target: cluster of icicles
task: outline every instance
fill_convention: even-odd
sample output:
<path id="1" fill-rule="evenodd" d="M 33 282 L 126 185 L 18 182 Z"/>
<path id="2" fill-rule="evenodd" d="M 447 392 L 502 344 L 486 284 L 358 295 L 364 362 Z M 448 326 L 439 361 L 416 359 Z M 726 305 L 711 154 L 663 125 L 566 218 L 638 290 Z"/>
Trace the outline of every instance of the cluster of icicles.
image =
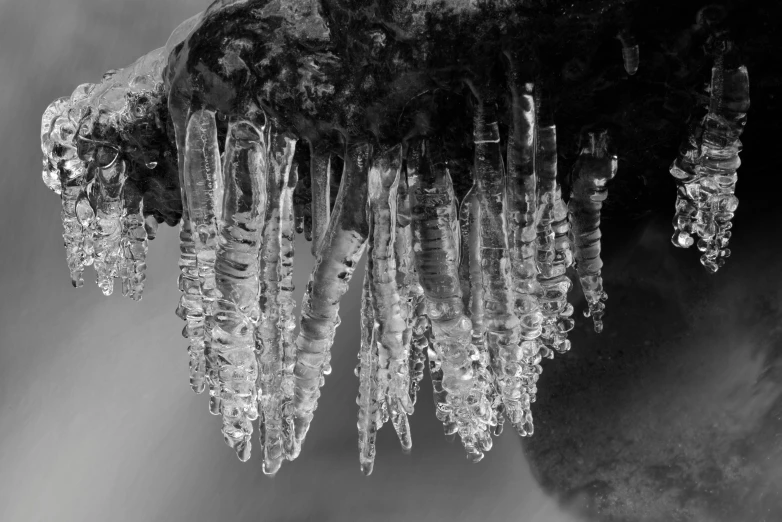
<path id="1" fill-rule="evenodd" d="M 535 398 L 541 358 L 568 351 L 573 309 L 566 299 L 572 284 L 565 270 L 575 263 L 596 331 L 601 331 L 605 295 L 600 274 L 600 209 L 607 194 L 605 184 L 616 174 L 617 158 L 607 153 L 607 133 L 588 133 L 574 172 L 571 198 L 566 206 L 557 181 L 556 131 L 551 117 L 538 117 L 532 83 L 513 88 L 513 111 L 506 163 L 503 159 L 494 103 L 478 104 L 474 119 L 474 185 L 460 203 L 455 198 L 447 159 L 440 156 L 433 141 L 420 140 L 383 149 L 362 142 L 346 145 L 340 191 L 332 206 L 329 193 L 332 159 L 311 149 L 312 227 L 316 263 L 303 300 L 299 332 L 296 336 L 292 277 L 297 219 L 292 195 L 299 176 L 294 160 L 296 137 L 277 130 L 271 120 L 231 120 L 221 156 L 214 111 L 200 110 L 190 113 L 180 156 L 184 210 L 180 234 L 181 299 L 177 314 L 187 322 L 184 332 L 189 341 L 191 387 L 197 392 L 209 391 L 211 413 L 222 416 L 224 438 L 243 461 L 250 457 L 253 422 L 259 420 L 264 472 L 274 475 L 283 461 L 298 457 L 329 367 L 340 301 L 364 250 L 368 251 L 361 318 L 362 342 L 359 358 L 359 445 L 362 471 L 370 473 L 374 464 L 376 431 L 390 419 L 405 450 L 412 446 L 407 416 L 412 414 L 424 369 L 428 365 L 439 417 L 447 434 L 458 434 L 472 459 L 480 460 L 507 418 L 521 435 L 533 434 L 531 404 Z M 69 149 L 77 138 L 71 100 L 57 100 L 43 117 L 42 141 L 48 158 L 57 148 L 60 160 L 44 169 L 46 184 L 61 194 L 67 258 L 75 286 L 81 283 L 84 266 L 94 264 L 103 293 L 110 294 L 114 277 L 121 278 L 125 295 L 139 299 L 143 285 L 147 236 L 141 204 L 125 180 L 123 158 L 99 150 L 88 156 Z"/>
<path id="2" fill-rule="evenodd" d="M 725 264 L 725 260 L 731 253 L 727 246 L 731 236 L 732 220 L 738 205 L 735 189 L 737 178 L 737 170 L 741 163 L 738 155 L 741 150 L 742 144 L 739 138 L 743 131 L 750 102 L 748 73 L 745 66 L 725 66 L 726 54 L 717 54 L 712 71 L 708 107 L 698 107 L 698 111 L 705 111 L 705 116 L 697 113 L 691 117 L 689 134 L 681 146 L 678 157 L 671 166 L 670 171 L 678 185 L 675 216 L 673 222 L 675 232 L 672 239 L 673 245 L 685 249 L 696 243 L 694 236 L 698 236 L 697 247 L 702 253 L 700 261 L 709 272 L 714 273 Z M 732 45 L 727 42 L 726 49 Z"/>

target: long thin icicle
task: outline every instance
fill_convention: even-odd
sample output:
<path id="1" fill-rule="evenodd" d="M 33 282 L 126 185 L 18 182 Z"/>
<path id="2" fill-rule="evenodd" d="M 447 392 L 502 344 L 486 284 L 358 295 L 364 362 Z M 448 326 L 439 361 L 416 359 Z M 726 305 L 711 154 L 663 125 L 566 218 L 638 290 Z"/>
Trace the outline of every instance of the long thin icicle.
<path id="1" fill-rule="evenodd" d="M 339 321 L 339 301 L 347 290 L 349 281 L 365 247 L 369 231 L 365 209 L 367 197 L 367 174 L 369 166 L 370 146 L 366 144 L 352 144 L 347 147 L 342 181 L 324 241 L 320 249 L 304 298 L 301 314 L 301 327 L 296 342 L 296 355 L 294 396 L 289 413 L 295 422 L 295 439 L 292 457 L 297 456 L 310 425 L 320 392 L 321 381 L 330 358 L 330 350 Z"/>
<path id="2" fill-rule="evenodd" d="M 396 279 L 402 313 L 405 323 L 405 329 L 403 333 L 403 343 L 410 352 L 409 364 L 410 382 L 409 394 L 411 406 L 415 404 L 426 363 L 426 357 L 425 348 L 421 349 L 414 341 L 414 328 L 416 321 L 416 311 L 419 303 L 423 297 L 423 291 L 418 281 L 413 254 L 412 227 L 411 223 L 412 219 L 406 168 L 401 172 L 397 194 L 397 208 L 396 231 L 394 242 L 394 250 L 396 269 Z"/>
<path id="3" fill-rule="evenodd" d="M 701 120 L 693 122 L 691 131 L 669 171 L 679 184 L 674 221 L 675 232 L 672 241 L 675 246 L 685 248 L 695 244 L 694 235 L 699 237 L 697 245 L 702 254 L 701 262 L 709 272 L 714 273 L 723 265 L 730 252 L 727 247 L 731 234 L 731 220 L 739 204 L 734 192 L 737 179 L 737 170 L 741 163 L 738 155 L 743 145 L 739 139 L 743 131 L 749 106 L 749 85 L 747 68 L 743 66 L 725 68 L 724 61 L 727 57 L 719 55 L 712 70 L 711 97 L 708 112 Z"/>
<path id="4" fill-rule="evenodd" d="M 368 245 L 368 266 L 371 273 L 372 290 L 370 294 L 378 327 L 378 384 L 385 399 L 386 410 L 399 436 L 404 448 L 409 450 L 411 446 L 410 434 L 407 416 L 413 412 L 413 406 L 409 396 L 410 384 L 409 345 L 404 342 L 406 323 L 397 285 L 397 271 L 394 247 L 397 225 L 397 194 L 402 165 L 402 146 L 397 146 L 373 158 L 368 177 L 368 218 L 370 225 L 370 235 Z"/>
<path id="5" fill-rule="evenodd" d="M 252 423 L 259 415 L 257 407 L 258 393 L 257 384 L 258 366 L 255 354 L 254 332 L 260 316 L 258 252 L 261 240 L 266 203 L 266 177 L 267 171 L 265 143 L 262 129 L 247 121 L 230 121 L 226 143 L 223 169 L 224 189 L 219 238 L 215 263 L 216 295 L 213 315 L 209 321 L 211 332 L 211 348 L 215 353 L 219 362 L 220 391 L 223 419 L 223 434 L 227 444 L 235 449 L 240 460 L 245 461 L 250 458 L 251 448 Z"/>
<path id="6" fill-rule="evenodd" d="M 292 250 L 291 235 L 295 226 L 292 211 L 292 190 L 289 184 L 296 141 L 287 135 L 272 130 L 269 135 L 269 173 L 267 183 L 267 204 L 261 254 L 261 288 L 260 297 L 261 319 L 256 335 L 256 345 L 259 356 L 261 395 L 261 404 L 263 415 L 261 438 L 264 449 L 264 472 L 268 474 L 276 473 L 286 455 L 286 440 L 284 433 L 282 410 L 284 403 L 290 400 L 290 386 L 283 386 L 287 374 L 285 350 L 291 335 L 290 326 L 292 311 L 290 289 L 281 295 L 284 282 L 292 288 L 292 281 L 289 274 L 292 264 Z M 285 254 L 283 254 L 283 229 L 286 233 Z"/>
<path id="7" fill-rule="evenodd" d="M 372 270 L 366 269 L 362 292 L 361 317 L 361 345 L 359 355 L 359 364 L 355 370 L 359 379 L 359 394 L 357 398 L 358 411 L 359 459 L 362 472 L 366 475 L 370 475 L 373 469 L 376 452 L 376 435 L 383 423 L 385 399 L 378 382 L 378 341 L 376 337 L 379 332 L 377 326 L 372 300 Z"/>
<path id="8" fill-rule="evenodd" d="M 502 399 L 506 415 L 521 435 L 531 435 L 533 430 L 530 402 L 534 394 L 539 368 L 538 344 L 534 339 L 521 342 L 519 321 L 514 312 L 514 300 L 510 252 L 508 245 L 506 217 L 506 180 L 500 147 L 500 136 L 493 99 L 481 92 L 482 98 L 474 114 L 475 167 L 476 197 L 479 208 L 480 233 L 477 239 L 480 248 L 482 291 L 483 325 L 486 331 L 485 342 L 491 357 L 496 385 Z"/>
<path id="9" fill-rule="evenodd" d="M 179 183 L 181 188 L 182 212 L 179 234 L 179 245 L 180 249 L 178 286 L 181 295 L 175 314 L 187 323 L 181 334 L 188 339 L 189 371 L 191 389 L 196 393 L 203 393 L 206 387 L 205 334 L 206 334 L 204 310 L 195 252 L 195 245 L 188 203 L 185 167 L 187 120 L 190 108 L 179 106 L 176 102 L 176 97 L 169 97 L 169 108 L 172 118 L 177 146 Z M 219 414 L 219 404 L 210 389 L 210 413 Z"/>
<path id="10" fill-rule="evenodd" d="M 439 392 L 434 376 L 442 371 L 442 390 L 446 404 L 438 404 L 438 417 L 447 425 L 452 423 L 457 430 L 468 453 L 477 462 L 492 445 L 489 428 L 492 421 L 492 409 L 489 397 L 492 384 L 487 355 L 471 343 L 472 323 L 464 312 L 458 273 L 459 252 L 457 246 L 458 225 L 453 188 L 448 171 L 443 164 L 431 166 L 426 143 L 411 148 L 408 160 L 408 175 L 413 213 L 414 247 L 417 271 L 426 297 L 426 313 L 432 324 L 433 347 L 428 351 L 436 396 Z"/>
<path id="11" fill-rule="evenodd" d="M 215 277 L 214 266 L 217 248 L 219 211 L 222 205 L 222 176 L 214 111 L 199 110 L 189 113 L 186 129 L 184 164 L 184 184 L 190 224 L 189 230 L 190 236 L 183 239 L 180 233 L 181 262 L 187 262 L 188 277 L 193 275 L 192 260 L 185 257 L 190 247 L 188 243 L 192 240 L 195 259 L 195 274 L 199 289 L 197 294 L 189 286 L 192 282 L 186 281 L 186 291 L 193 292 L 194 300 L 189 305 L 194 307 L 188 310 L 188 330 L 195 334 L 195 339 L 191 339 L 191 347 L 198 348 L 203 339 L 206 380 L 209 387 L 210 401 L 210 412 L 215 415 L 221 415 L 221 380 L 219 374 L 220 361 L 217 353 L 211 348 L 210 333 L 211 326 L 207 318 L 202 336 L 197 320 L 194 331 L 190 329 L 190 316 L 197 318 L 200 313 L 206 318 L 213 316 L 213 303 L 215 295 Z M 191 383 L 201 375 L 191 373 Z M 191 371 L 199 371 L 198 365 L 194 369 L 191 353 Z"/>
<path id="12" fill-rule="evenodd" d="M 148 249 L 148 240 L 143 213 L 143 195 L 133 183 L 126 183 L 123 190 L 123 203 L 124 209 L 121 221 L 122 224 L 120 274 L 123 295 L 137 301 L 141 299 L 144 287 L 146 264 L 146 257 Z"/>
<path id="13" fill-rule="evenodd" d="M 539 301 L 543 318 L 541 340 L 544 345 L 560 353 L 570 350 L 570 343 L 567 339 L 567 333 L 574 326 L 571 317 L 573 310 L 566 300 L 572 284 L 566 273 L 567 268 L 573 264 L 573 258 L 569 237 L 570 227 L 567 207 L 562 198 L 561 189 L 557 180 L 557 152 L 556 129 L 547 97 L 539 97 L 536 155 L 536 169 L 538 182 L 537 235 L 536 239 L 538 280 L 540 287 Z"/>
<path id="14" fill-rule="evenodd" d="M 603 302 L 608 296 L 603 290 L 601 270 L 603 264 L 600 255 L 601 245 L 600 212 L 607 195 L 606 183 L 616 175 L 618 162 L 617 157 L 608 153 L 608 133 L 604 131 L 597 134 L 589 132 L 575 166 L 570 198 L 568 206 L 575 250 L 576 267 L 588 308 L 585 312 L 586 317 L 592 316 L 596 333 L 603 330 L 602 318 L 605 306 Z"/>

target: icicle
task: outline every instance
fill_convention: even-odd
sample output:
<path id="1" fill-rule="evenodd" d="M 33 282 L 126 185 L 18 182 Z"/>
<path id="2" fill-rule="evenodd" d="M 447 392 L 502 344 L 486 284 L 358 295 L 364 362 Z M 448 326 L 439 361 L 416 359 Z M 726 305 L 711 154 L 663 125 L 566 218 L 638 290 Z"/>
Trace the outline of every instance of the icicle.
<path id="1" fill-rule="evenodd" d="M 586 317 L 592 316 L 596 333 L 600 333 L 603 328 L 602 318 L 605 305 L 603 301 L 608 297 L 604 291 L 601 274 L 602 262 L 600 255 L 601 244 L 600 211 L 607 196 L 606 183 L 616 175 L 617 167 L 617 157 L 609 154 L 607 150 L 608 135 L 605 130 L 598 135 L 588 133 L 588 141 L 583 147 L 575 166 L 570 198 L 568 207 L 575 251 L 576 267 L 588 308 L 585 312 Z"/>
<path id="2" fill-rule="evenodd" d="M 489 362 L 485 353 L 471 344 L 472 322 L 465 316 L 458 274 L 458 249 L 454 229 L 458 226 L 452 184 L 448 172 L 443 165 L 431 166 L 426 143 L 412 148 L 408 160 L 408 169 L 413 217 L 414 247 L 417 271 L 426 296 L 426 313 L 432 324 L 433 347 L 429 349 L 430 366 L 438 408 L 438 417 L 451 429 L 456 428 L 466 449 L 475 462 L 479 460 L 491 445 L 489 426 L 492 420 L 492 410 L 489 398 L 491 379 L 488 368 Z M 438 385 L 439 372 L 442 372 L 441 390 Z"/>
<path id="3" fill-rule="evenodd" d="M 385 398 L 378 382 L 378 341 L 376 337 L 379 333 L 375 318 L 372 300 L 372 270 L 366 270 L 363 285 L 361 311 L 361 344 L 359 356 L 360 363 L 355 370 L 359 379 L 359 394 L 357 400 L 358 407 L 359 457 L 362 472 L 367 476 L 372 473 L 376 454 L 376 435 L 383 423 L 383 409 Z"/>
<path id="4" fill-rule="evenodd" d="M 371 273 L 372 290 L 370 294 L 373 303 L 375 320 L 378 324 L 378 384 L 381 393 L 385 398 L 387 411 L 405 449 L 410 449 L 411 443 L 409 429 L 406 416 L 413 413 L 413 406 L 410 400 L 410 345 L 405 343 L 404 336 L 407 325 L 398 289 L 395 249 L 397 222 L 397 192 L 402 165 L 402 149 L 401 144 L 374 158 L 369 171 L 368 184 L 368 217 L 370 233 L 368 244 L 368 266 Z"/>
<path id="5" fill-rule="evenodd" d="M 220 362 L 216 351 L 211 348 L 209 319 L 203 327 L 199 316 L 203 314 L 207 319 L 213 315 L 212 307 L 215 295 L 215 278 L 214 267 L 217 245 L 219 212 L 222 200 L 222 177 L 214 111 L 199 110 L 189 113 L 186 129 L 184 161 L 184 187 L 189 218 L 189 227 L 180 234 L 180 266 L 185 262 L 188 275 L 183 283 L 186 292 L 192 292 L 193 300 L 187 304 L 188 330 L 195 338 L 191 340 L 191 349 L 195 348 L 196 354 L 191 353 L 191 383 L 196 390 L 200 374 L 200 349 L 203 345 L 206 380 L 209 387 L 211 413 L 217 415 L 221 414 L 221 385 L 219 373 Z M 187 259 L 189 246 L 191 240 L 195 260 Z M 191 288 L 196 283 L 191 279 L 194 275 L 199 289 Z M 191 324 L 190 317 L 197 319 Z"/>
<path id="6" fill-rule="evenodd" d="M 122 225 L 121 246 L 122 255 L 120 261 L 120 276 L 123 295 L 137 301 L 141 299 L 144 287 L 148 241 L 143 212 L 143 195 L 133 182 L 127 182 L 123 190 L 123 202 L 124 210 L 121 221 Z"/>
<path id="7" fill-rule="evenodd" d="M 689 136 L 680 149 L 680 154 L 669 169 L 679 185 L 674 222 L 675 233 L 672 240 L 675 246 L 686 248 L 695 243 L 693 236 L 699 236 L 698 249 L 702 251 L 701 262 L 709 272 L 714 273 L 723 265 L 730 252 L 727 246 L 730 236 L 731 220 L 738 205 L 738 200 L 735 196 L 735 186 L 737 179 L 737 170 L 741 163 L 738 155 L 742 146 L 739 138 L 743 131 L 749 106 L 749 86 L 747 69 L 743 66 L 725 69 L 723 63 L 724 57 L 720 54 L 712 71 L 711 96 L 708 113 L 700 120 L 694 123 Z"/>
<path id="8" fill-rule="evenodd" d="M 342 182 L 322 245 L 306 290 L 301 313 L 301 327 L 296 343 L 295 387 L 290 412 L 295 423 L 295 443 L 291 457 L 297 456 L 310 425 L 320 392 L 322 374 L 328 363 L 335 332 L 339 322 L 339 301 L 346 291 L 351 277 L 365 246 L 369 231 L 364 210 L 367 198 L 367 176 L 370 147 L 365 144 L 352 144 L 347 147 Z"/>
<path id="9" fill-rule="evenodd" d="M 156 236 L 159 225 L 156 219 L 153 215 L 148 215 L 144 220 L 144 226 L 147 236 L 148 240 L 154 240 Z"/>
<path id="10" fill-rule="evenodd" d="M 222 430 L 226 443 L 235 450 L 242 461 L 249 459 L 251 452 L 252 421 L 258 418 L 258 391 L 257 387 L 258 367 L 255 354 L 254 331 L 260 317 L 258 252 L 261 242 L 266 203 L 266 176 L 267 172 L 265 142 L 262 129 L 248 121 L 231 121 L 228 128 L 222 172 L 224 183 L 224 192 L 219 227 L 220 232 L 214 268 L 216 288 L 213 313 L 208 322 L 212 350 L 219 362 L 220 395 L 223 420 Z"/>
<path id="11" fill-rule="evenodd" d="M 260 299 L 261 319 L 256 335 L 256 346 L 260 368 L 261 400 L 263 423 L 261 438 L 264 449 L 264 473 L 275 475 L 286 455 L 286 448 L 292 444 L 290 429 L 284 425 L 282 410 L 286 402 L 291 401 L 290 350 L 293 321 L 292 313 L 294 305 L 292 297 L 292 263 L 294 235 L 294 218 L 292 214 L 292 183 L 295 188 L 296 174 L 290 179 L 296 140 L 272 129 L 269 140 L 269 175 L 267 183 L 268 202 L 266 211 L 261 254 L 261 286 Z"/>
<path id="12" fill-rule="evenodd" d="M 618 33 L 617 37 L 620 41 L 622 46 L 622 55 L 624 67 L 626 71 L 629 75 L 633 75 L 637 72 L 639 65 L 639 46 L 633 33 L 626 29 L 624 29 Z"/>
<path id="13" fill-rule="evenodd" d="M 97 275 L 97 282 L 104 295 L 112 295 L 114 283 L 113 279 L 119 275 L 119 263 L 122 255 L 120 242 L 122 229 L 121 218 L 123 212 L 121 194 L 127 176 L 126 171 L 126 164 L 124 160 L 115 156 L 105 167 L 100 165 L 96 167 L 98 194 L 96 205 L 96 231 L 94 245 L 95 256 L 94 265 Z"/>
<path id="14" fill-rule="evenodd" d="M 415 342 L 416 337 L 414 331 L 418 317 L 417 312 L 423 300 L 423 290 L 419 282 L 415 266 L 413 250 L 412 219 L 406 165 L 400 176 L 397 199 L 397 217 L 395 242 L 396 278 L 403 314 L 406 324 L 403 336 L 403 342 L 410 352 L 409 361 L 410 385 L 409 395 L 411 405 L 415 405 L 426 364 L 426 347 Z M 422 314 L 424 308 L 420 308 Z"/>
<path id="15" fill-rule="evenodd" d="M 537 112 L 538 122 L 536 141 L 536 168 L 538 184 L 537 191 L 538 202 L 537 209 L 537 236 L 536 240 L 538 279 L 540 290 L 539 302 L 543 316 L 543 329 L 540 339 L 545 346 L 561 353 L 568 351 L 571 343 L 567 340 L 567 333 L 574 326 L 571 317 L 573 309 L 567 302 L 567 295 L 572 285 L 566 273 L 566 268 L 572 265 L 573 257 L 570 247 L 568 213 L 567 208 L 561 196 L 561 189 L 557 181 L 557 155 L 556 128 L 548 101 L 545 97 L 541 97 Z M 544 352 L 548 357 L 553 354 Z"/>
<path id="16" fill-rule="evenodd" d="M 73 98 L 54 101 L 44 113 L 42 120 L 41 137 L 44 156 L 44 167 L 43 178 L 48 187 L 60 195 L 62 208 L 61 213 L 63 228 L 63 236 L 67 262 L 73 287 L 83 287 L 83 271 L 88 262 L 85 250 L 85 242 L 89 233 L 77 217 L 77 202 L 86 196 L 86 186 L 87 170 L 74 145 L 77 134 L 77 122 L 69 115 L 79 110 L 73 106 Z M 74 95 L 84 88 L 80 86 Z"/>
<path id="17" fill-rule="evenodd" d="M 311 143 L 310 148 L 311 189 L 312 197 L 311 205 L 312 233 L 312 255 L 317 256 L 328 228 L 331 210 L 330 194 L 331 190 L 331 162 L 329 153 L 318 151 Z"/>
<path id="18" fill-rule="evenodd" d="M 475 170 L 475 194 L 480 210 L 478 216 L 480 231 L 478 238 L 472 238 L 471 248 L 477 243 L 480 249 L 480 261 L 482 270 L 478 275 L 481 279 L 483 287 L 482 297 L 483 327 L 486 331 L 485 341 L 490 353 L 496 384 L 503 402 L 506 415 L 522 436 L 532 434 L 532 418 L 530 410 L 530 398 L 534 391 L 535 373 L 539 373 L 537 364 L 539 360 L 537 342 L 533 340 L 521 340 L 520 323 L 514 312 L 514 300 L 510 253 L 508 246 L 506 215 L 506 181 L 500 147 L 500 138 L 493 98 L 485 93 L 477 93 L 481 96 L 474 118 Z"/>
<path id="19" fill-rule="evenodd" d="M 541 336 L 543 318 L 538 300 L 541 291 L 538 281 L 538 267 L 536 263 L 537 208 L 538 204 L 536 192 L 538 187 L 536 156 L 536 134 L 537 114 L 533 91 L 534 85 L 525 78 L 529 73 L 522 70 L 523 66 L 515 55 L 508 54 L 509 68 L 509 89 L 512 97 L 510 134 L 508 144 L 507 199 L 506 214 L 516 313 L 520 322 L 520 336 L 525 341 L 535 341 Z"/>

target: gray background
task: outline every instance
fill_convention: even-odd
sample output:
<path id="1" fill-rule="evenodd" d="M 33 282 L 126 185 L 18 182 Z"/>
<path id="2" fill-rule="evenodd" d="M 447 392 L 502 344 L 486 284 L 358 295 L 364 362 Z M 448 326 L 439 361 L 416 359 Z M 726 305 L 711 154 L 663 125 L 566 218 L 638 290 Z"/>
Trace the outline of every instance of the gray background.
<path id="1" fill-rule="evenodd" d="M 173 313 L 177 300 L 177 231 L 163 227 L 150 249 L 147 288 L 142 304 L 115 295 L 105 299 L 96 287 L 91 269 L 85 274 L 85 288 L 71 289 L 62 244 L 58 199 L 40 180 L 39 117 L 51 100 L 69 94 L 80 83 L 97 81 L 105 70 L 126 66 L 138 57 L 163 44 L 177 24 L 209 5 L 205 0 L 0 0 L 0 113 L 2 125 L 0 232 L 0 424 L 0 519 L 4 522 L 51 521 L 186 521 L 226 520 L 301 521 L 404 520 L 569 521 L 533 481 L 516 435 L 508 429 L 479 466 L 467 462 L 459 443 L 446 444 L 434 415 L 430 393 L 425 393 L 411 422 L 415 441 L 412 456 L 401 455 L 391 427 L 381 431 L 375 473 L 367 479 L 359 472 L 355 429 L 357 380 L 353 374 L 359 340 L 358 315 L 360 267 L 342 307 L 343 322 L 334 345 L 333 373 L 327 381 L 316 418 L 300 458 L 271 479 L 261 474 L 258 450 L 251 461 L 242 465 L 222 441 L 219 419 L 208 415 L 206 397 L 193 395 L 188 386 L 186 342 L 180 335 L 182 324 Z M 298 244 L 296 282 L 300 296 L 311 266 L 308 244 Z"/>

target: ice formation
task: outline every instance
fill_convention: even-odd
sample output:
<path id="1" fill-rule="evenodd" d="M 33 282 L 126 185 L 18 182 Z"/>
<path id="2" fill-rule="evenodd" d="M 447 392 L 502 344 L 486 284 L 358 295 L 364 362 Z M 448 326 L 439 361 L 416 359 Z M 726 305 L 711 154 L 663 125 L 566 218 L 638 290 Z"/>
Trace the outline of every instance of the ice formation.
<path id="1" fill-rule="evenodd" d="M 74 286 L 81 286 L 84 267 L 94 265 L 99 287 L 108 295 L 119 277 L 124 296 L 141 299 L 147 247 L 159 222 L 180 226 L 179 317 L 185 321 L 192 390 L 208 391 L 210 412 L 221 417 L 223 438 L 243 462 L 251 456 L 253 432 L 258 431 L 264 472 L 272 475 L 301 452 L 330 364 L 341 300 L 365 250 L 367 254 L 360 319 L 350 326 L 362 329 L 358 368 L 358 433 L 361 470 L 368 475 L 374 467 L 377 430 L 390 421 L 405 452 L 413 445 L 408 416 L 412 414 L 426 367 L 432 383 L 437 414 L 447 436 L 459 436 L 470 458 L 479 462 L 506 420 L 524 437 L 534 434 L 532 410 L 543 359 L 569 351 L 573 309 L 567 299 L 572 283 L 567 271 L 574 265 L 597 332 L 601 331 L 605 297 L 600 260 L 600 214 L 608 182 L 616 173 L 617 157 L 609 153 L 606 130 L 585 134 L 566 203 L 559 180 L 556 125 L 550 100 L 521 51 L 504 51 L 502 65 L 487 73 L 464 77 L 437 70 L 432 80 L 410 73 L 409 55 L 372 32 L 371 57 L 386 53 L 410 85 L 372 70 L 360 86 L 383 101 L 361 110 L 369 95 L 336 89 L 327 74 L 369 66 L 356 53 L 286 56 L 286 40 L 273 30 L 259 47 L 244 36 L 268 28 L 247 23 L 251 2 L 221 1 L 179 26 L 167 44 L 123 70 L 108 72 L 99 84 L 85 84 L 45 109 L 41 130 L 45 184 L 60 196 L 67 263 Z M 714 69 L 709 110 L 696 123 L 671 171 L 680 181 L 676 244 L 688 247 L 697 233 L 705 265 L 716 268 L 726 258 L 740 135 L 748 105 L 746 69 L 719 59 Z M 310 238 L 315 262 L 296 326 L 293 277 L 295 232 Z M 314 46 L 329 35 L 316 8 L 301 16 L 271 6 L 258 16 L 279 16 Z M 438 121 L 437 104 L 449 109 L 470 107 L 472 122 Z M 638 47 L 622 32 L 624 64 L 630 75 L 638 68 Z M 469 162 L 456 157 L 453 136 L 468 125 Z M 472 186 L 459 201 L 454 185 L 469 176 Z M 248 65 L 260 62 L 276 75 L 269 79 Z M 297 96 L 279 86 L 294 77 Z M 209 42 L 218 37 L 226 44 L 218 49 Z M 368 120 L 371 133 L 358 122 Z M 325 116 L 315 121 L 318 106 Z"/>
<path id="2" fill-rule="evenodd" d="M 608 153 L 608 135 L 605 131 L 597 134 L 590 131 L 587 135 L 573 173 L 572 191 L 568 206 L 575 257 L 575 262 L 582 290 L 588 306 L 584 316 L 593 318 L 595 331 L 600 333 L 603 328 L 604 302 L 608 298 L 603 288 L 601 271 L 603 263 L 600 254 L 601 246 L 600 213 L 603 203 L 608 198 L 606 183 L 616 175 L 618 164 L 618 157 Z"/>
<path id="3" fill-rule="evenodd" d="M 730 51 L 731 43 L 724 42 L 725 48 L 717 53 L 712 70 L 708 106 L 698 107 L 691 117 L 689 133 L 680 148 L 678 157 L 670 167 L 670 173 L 676 179 L 678 186 L 675 217 L 673 223 L 675 231 L 672 241 L 676 247 L 687 248 L 697 243 L 697 247 L 702 253 L 700 261 L 709 272 L 714 273 L 723 266 L 731 251 L 727 247 L 731 235 L 732 219 L 738 205 L 735 189 L 742 145 L 740 138 L 746 123 L 746 114 L 749 108 L 749 81 L 746 67 L 736 62 L 735 57 Z"/>

